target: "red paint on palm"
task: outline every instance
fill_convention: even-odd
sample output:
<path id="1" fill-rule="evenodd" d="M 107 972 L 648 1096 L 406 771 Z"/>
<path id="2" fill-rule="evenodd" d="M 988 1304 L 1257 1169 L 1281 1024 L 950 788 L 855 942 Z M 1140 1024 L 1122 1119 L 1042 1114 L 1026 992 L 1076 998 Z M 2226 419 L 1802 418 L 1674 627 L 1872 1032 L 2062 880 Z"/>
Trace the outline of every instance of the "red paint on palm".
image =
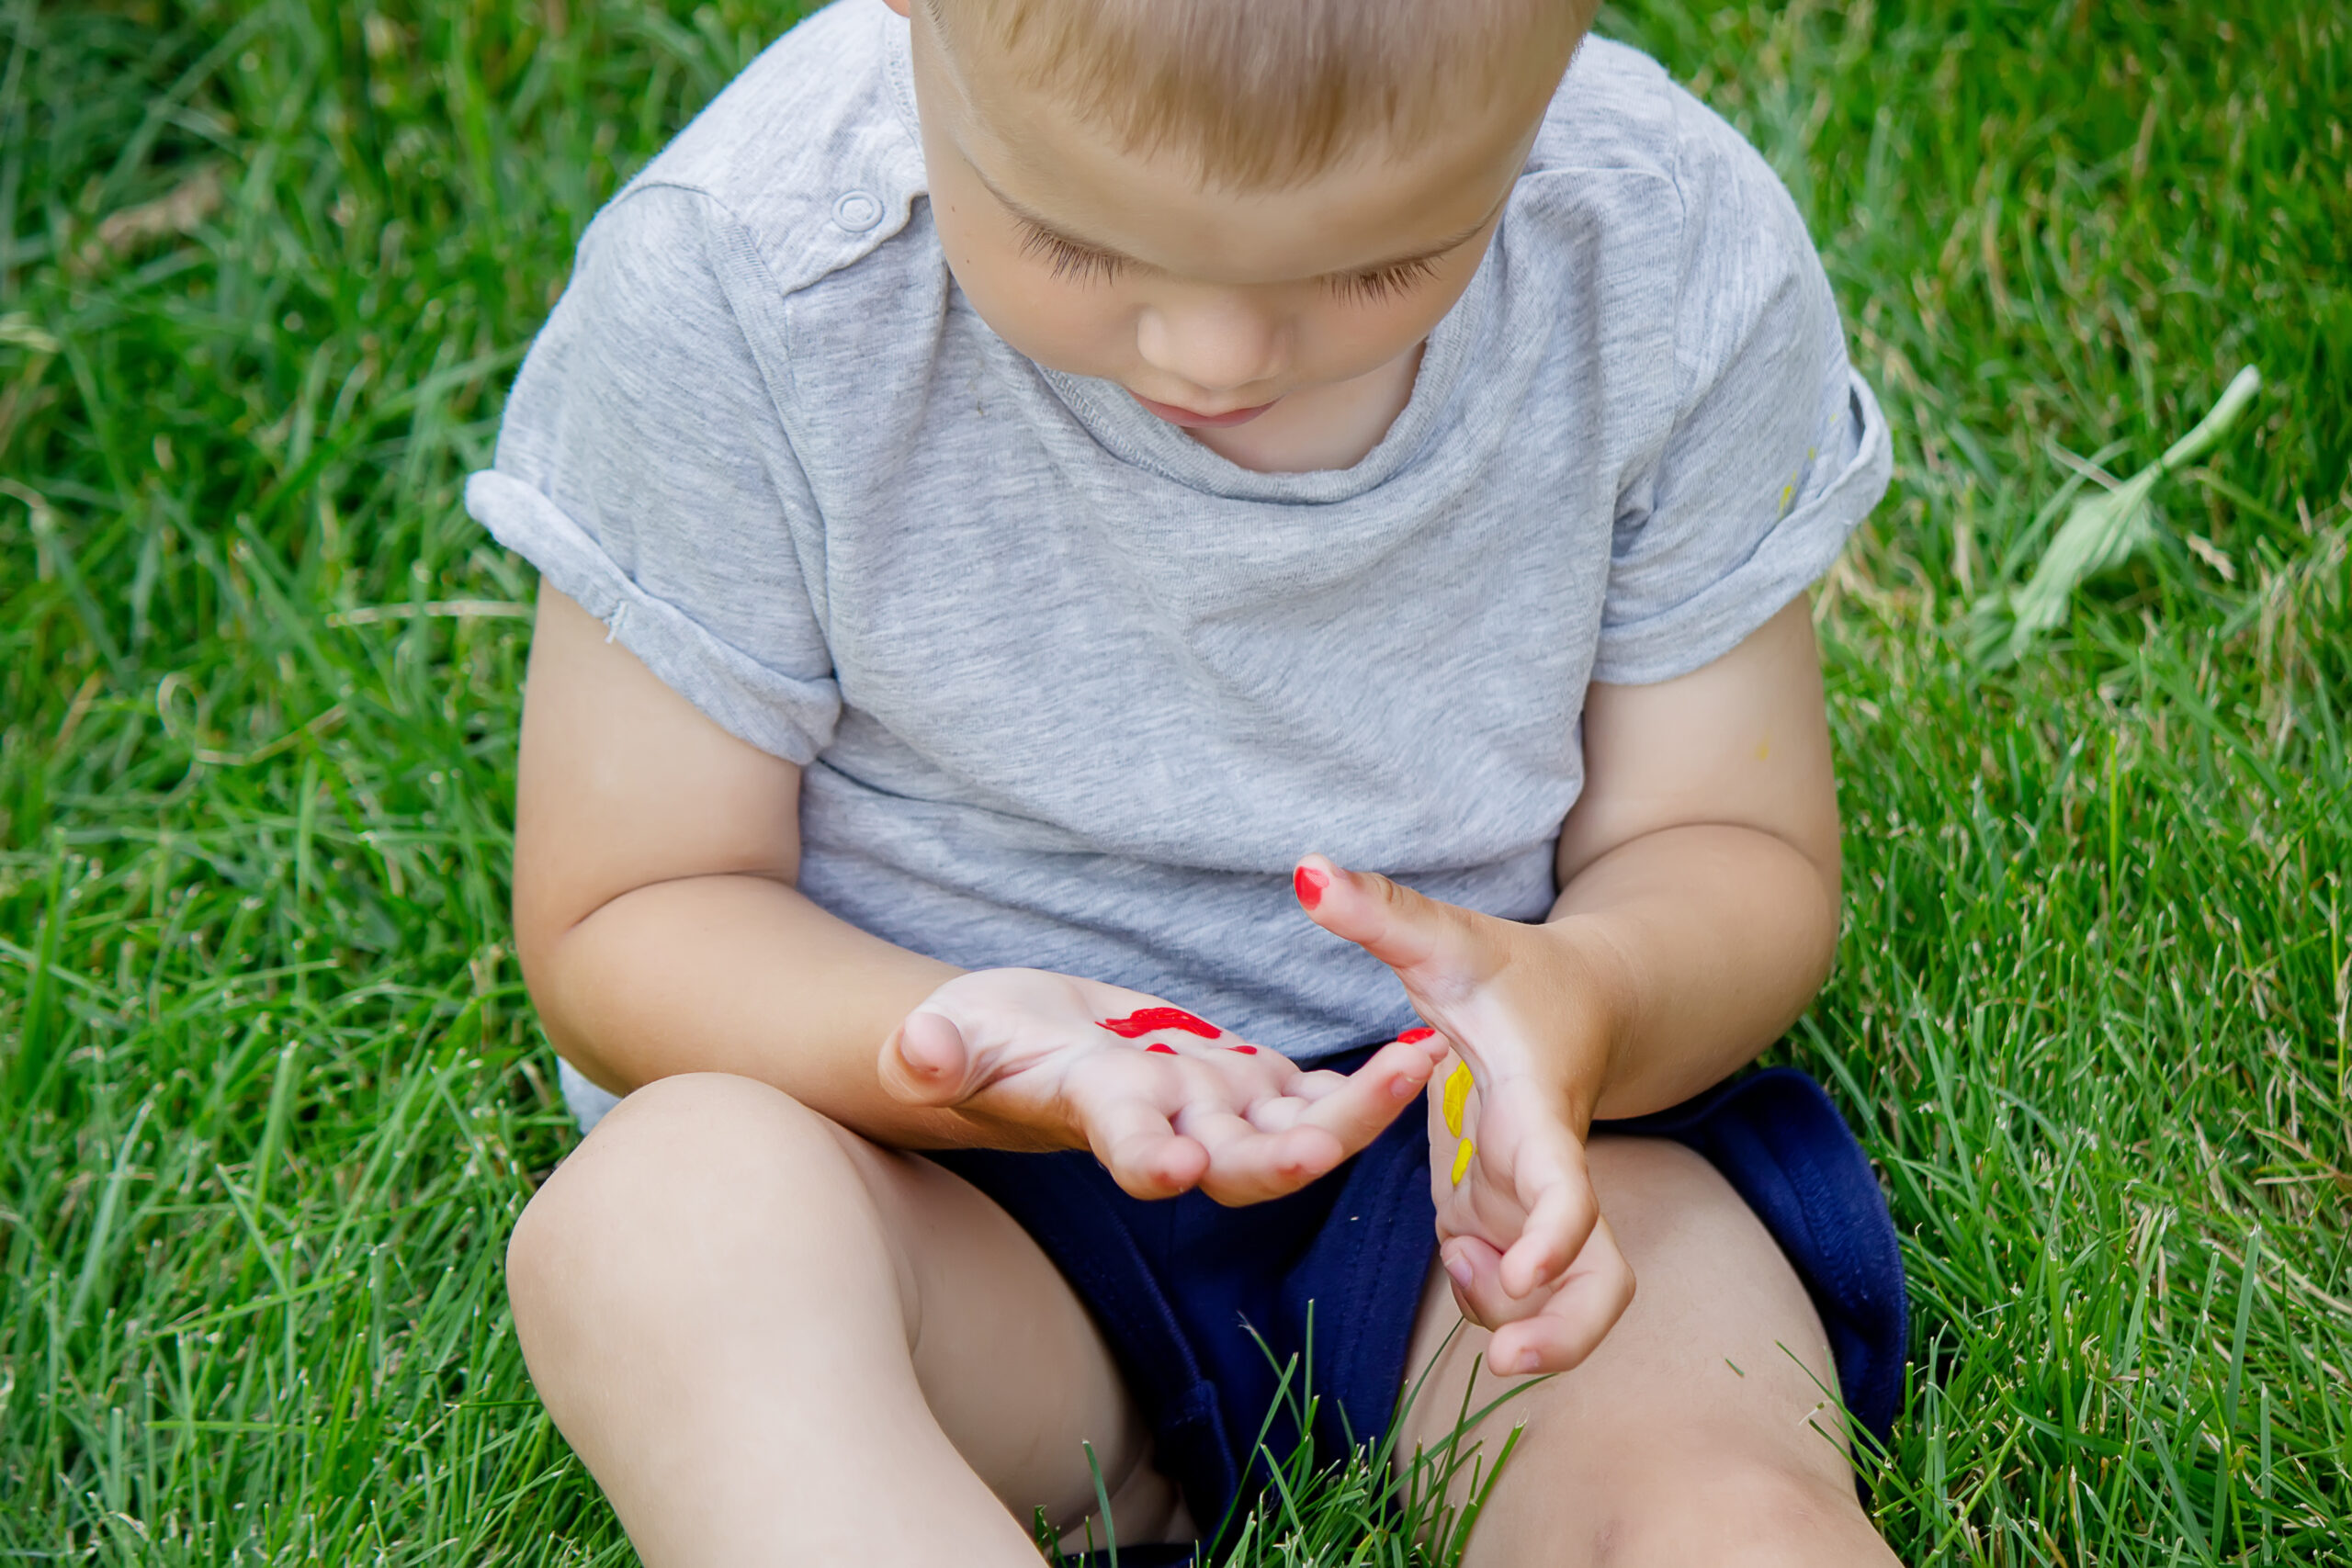
<path id="1" fill-rule="evenodd" d="M 1402 1032 L 1397 1038 L 1400 1043 L 1418 1043 L 1433 1037 L 1436 1032 L 1435 1029 L 1420 1025 Z"/>
<path id="2" fill-rule="evenodd" d="M 1178 1054 L 1173 1047 L 1163 1043 L 1156 1043 L 1146 1047 L 1147 1052 L 1150 1053 L 1174 1055 Z"/>
<path id="3" fill-rule="evenodd" d="M 1133 1039 L 1161 1030 L 1177 1030 L 1208 1039 L 1219 1038 L 1223 1031 L 1182 1009 L 1166 1006 L 1143 1009 L 1121 1018 L 1099 1021 L 1099 1026 L 1125 1038 Z"/>

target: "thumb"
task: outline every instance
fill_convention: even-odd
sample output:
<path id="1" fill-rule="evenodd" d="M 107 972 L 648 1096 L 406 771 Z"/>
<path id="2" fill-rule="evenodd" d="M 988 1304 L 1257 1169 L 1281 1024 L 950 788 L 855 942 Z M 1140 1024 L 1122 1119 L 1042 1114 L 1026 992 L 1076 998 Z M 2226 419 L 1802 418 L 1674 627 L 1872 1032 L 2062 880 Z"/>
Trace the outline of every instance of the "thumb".
<path id="1" fill-rule="evenodd" d="M 1354 942 L 1397 972 L 1454 967 L 1472 962 L 1477 939 L 1470 911 L 1427 897 L 1376 873 L 1347 871 L 1317 853 L 1303 858 L 1294 874 L 1294 891 L 1311 919 L 1331 933 Z"/>
<path id="2" fill-rule="evenodd" d="M 976 1059 L 956 1022 L 941 1012 L 920 1010 L 910 1012 L 883 1045 L 877 1067 L 882 1083 L 892 1096 L 907 1103 L 943 1107 L 958 1103 L 974 1091 L 970 1080 Z"/>

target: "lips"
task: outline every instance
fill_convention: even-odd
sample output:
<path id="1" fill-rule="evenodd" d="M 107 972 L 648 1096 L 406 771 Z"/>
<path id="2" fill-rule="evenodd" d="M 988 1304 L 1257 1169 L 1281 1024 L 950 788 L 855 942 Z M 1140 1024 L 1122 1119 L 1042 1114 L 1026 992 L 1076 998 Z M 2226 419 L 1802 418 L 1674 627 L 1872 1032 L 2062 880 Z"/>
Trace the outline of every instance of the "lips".
<path id="1" fill-rule="evenodd" d="M 1161 402 L 1131 393 L 1145 410 L 1163 421 L 1185 428 L 1225 428 L 1245 423 L 1258 417 L 1272 406 L 1272 402 L 1215 413 L 1205 413 L 1174 405 Z"/>

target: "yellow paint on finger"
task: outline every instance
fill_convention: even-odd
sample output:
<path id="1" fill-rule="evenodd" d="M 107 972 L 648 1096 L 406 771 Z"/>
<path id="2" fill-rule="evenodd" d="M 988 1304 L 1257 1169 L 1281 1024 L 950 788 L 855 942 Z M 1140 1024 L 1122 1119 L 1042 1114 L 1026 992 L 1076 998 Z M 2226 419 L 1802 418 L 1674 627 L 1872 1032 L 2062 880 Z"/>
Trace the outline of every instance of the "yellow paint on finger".
<path id="1" fill-rule="evenodd" d="M 1466 1065 L 1458 1063 L 1446 1080 L 1442 1099 L 1442 1114 L 1449 1133 L 1458 1138 L 1462 1134 L 1466 1100 L 1475 1081 Z"/>
<path id="2" fill-rule="evenodd" d="M 1469 1169 L 1475 1154 L 1475 1142 L 1465 1137 L 1458 1145 L 1452 1170 L 1452 1180 L 1453 1185 L 1458 1186 Z"/>

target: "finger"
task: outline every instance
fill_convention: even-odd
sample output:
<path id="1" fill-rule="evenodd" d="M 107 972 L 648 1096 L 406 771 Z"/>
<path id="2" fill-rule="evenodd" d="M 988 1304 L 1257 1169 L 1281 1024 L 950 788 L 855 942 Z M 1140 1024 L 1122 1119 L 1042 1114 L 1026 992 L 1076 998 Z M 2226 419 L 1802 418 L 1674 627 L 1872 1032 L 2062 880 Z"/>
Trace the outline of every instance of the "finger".
<path id="1" fill-rule="evenodd" d="M 1540 1314 L 1549 1296 L 1513 1297 L 1501 1288 L 1499 1268 L 1503 1253 L 1486 1237 L 1476 1235 L 1458 1235 L 1448 1237 L 1440 1247 L 1440 1259 L 1453 1285 L 1454 1299 L 1466 1317 L 1491 1330 Z"/>
<path id="2" fill-rule="evenodd" d="M 1195 1128 L 1188 1119 L 1182 1128 L 1209 1149 L 1209 1166 L 1196 1186 L 1216 1202 L 1232 1206 L 1261 1202 L 1297 1190 L 1335 1168 L 1346 1156 L 1337 1138 L 1323 1128 L 1297 1127 L 1280 1132 L 1262 1132 L 1234 1117 L 1208 1118 L 1216 1125 Z"/>
<path id="3" fill-rule="evenodd" d="M 877 1067 L 885 1087 L 894 1097 L 908 1103 L 934 1106 L 953 1105 L 968 1097 L 973 1058 L 962 1032 L 954 1021 L 936 1011 L 919 1010 L 909 1014 L 884 1044 Z"/>
<path id="4" fill-rule="evenodd" d="M 1599 1211 L 1579 1151 L 1569 1152 L 1565 1158 L 1544 1150 L 1528 1150 L 1522 1156 L 1522 1168 L 1560 1163 L 1551 1173 L 1520 1177 L 1516 1183 L 1522 1191 L 1533 1185 L 1534 1201 L 1503 1259 L 1500 1272 L 1504 1289 L 1516 1297 L 1525 1297 L 1541 1287 L 1555 1284 L 1581 1253 L 1599 1221 Z"/>
<path id="5" fill-rule="evenodd" d="M 1448 1276 L 1455 1305 L 1466 1319 L 1483 1328 L 1496 1329 L 1523 1315 L 1531 1315 L 1538 1309 L 1532 1303 L 1513 1301 L 1502 1292 L 1497 1281 L 1501 1252 L 1480 1235 L 1446 1236 L 1439 1251 L 1439 1259 Z"/>
<path id="6" fill-rule="evenodd" d="M 1462 969 L 1464 980 L 1482 977 L 1487 965 L 1481 962 L 1478 917 L 1460 908 L 1430 898 L 1375 873 L 1347 871 L 1317 853 L 1303 858 L 1294 874 L 1294 890 L 1311 919 L 1326 930 L 1365 949 L 1383 963 L 1401 972 L 1434 968 Z"/>
<path id="7" fill-rule="evenodd" d="M 1426 1055 L 1415 1046 L 1392 1044 L 1383 1048 L 1347 1078 L 1344 1084 L 1314 1102 L 1300 1119 L 1301 1125 L 1325 1128 L 1338 1138 L 1346 1155 L 1351 1156 L 1371 1143 L 1428 1086 L 1431 1065 Z"/>
<path id="8" fill-rule="evenodd" d="M 1209 1166 L 1209 1154 L 1197 1140 L 1177 1133 L 1167 1115 L 1148 1100 L 1129 1092 L 1078 1099 L 1075 1107 L 1095 1156 L 1120 1187 L 1133 1197 L 1148 1200 L 1173 1196 L 1196 1185 Z"/>
<path id="9" fill-rule="evenodd" d="M 1305 1122 L 1312 1102 L 1269 1090 L 1275 1083 L 1302 1077 L 1293 1067 L 1277 1073 L 1262 1061 L 1240 1062 L 1216 1051 L 1185 1054 L 1185 1060 L 1163 1066 L 1180 1075 L 1182 1102 L 1173 1118 L 1174 1129 L 1209 1150 L 1209 1165 L 1198 1186 L 1219 1203 L 1237 1204 L 1261 1201 L 1299 1189 L 1335 1168 L 1350 1152 L 1330 1130 Z M 1345 1084 L 1340 1074 L 1319 1075 Z"/>
<path id="10" fill-rule="evenodd" d="M 1446 1058 L 1453 1055 L 1453 1043 L 1441 1031 L 1426 1025 L 1417 1025 L 1399 1032 L 1398 1043 L 1415 1046 L 1424 1051 L 1434 1065 L 1442 1066 Z"/>
<path id="11" fill-rule="evenodd" d="M 1295 1129 L 1306 1102 L 1285 1099 L 1273 1089 L 1282 1079 L 1298 1076 L 1286 1060 L 1204 1047 L 1176 1049 L 1148 1048 L 1103 1064 L 1115 1091 L 1151 1106 L 1176 1135 L 1205 1151 L 1205 1163 L 1196 1171 L 1187 1157 L 1172 1168 L 1189 1187 L 1196 1186 L 1217 1201 L 1233 1205 L 1259 1201 L 1296 1190 L 1333 1168 L 1347 1154 L 1332 1133 L 1317 1128 Z M 1155 1124 L 1136 1120 L 1131 1111 L 1117 1110 L 1123 1124 L 1156 1131 Z M 1136 1144 L 1132 1151 L 1154 1161 L 1167 1156 L 1149 1144 Z M 1146 1175 L 1153 1179 L 1168 1173 L 1170 1168 L 1154 1164 Z"/>
<path id="12" fill-rule="evenodd" d="M 1200 1183 L 1202 1190 L 1222 1203 L 1257 1202 L 1293 1191 L 1321 1177 L 1375 1137 L 1427 1083 L 1427 1055 L 1416 1046 L 1388 1046 L 1351 1076 L 1329 1072 L 1293 1073 L 1284 1088 L 1312 1095 L 1289 1094 L 1254 1100 L 1238 1119 L 1227 1114 L 1227 1108 L 1196 1100 L 1177 1120 L 1178 1130 L 1204 1143 L 1211 1151 L 1210 1169 Z"/>
<path id="13" fill-rule="evenodd" d="M 1309 1108 L 1311 1101 L 1289 1096 L 1277 1096 L 1252 1103 L 1243 1114 L 1250 1124 L 1261 1133 L 1279 1133 L 1296 1125 Z"/>
<path id="14" fill-rule="evenodd" d="M 1296 1123 L 1311 1100 L 1345 1083 L 1344 1076 L 1330 1072 L 1303 1073 L 1281 1055 L 1251 1048 L 1249 1056 L 1213 1047 L 1167 1052 L 1178 1060 L 1154 1062 L 1153 1066 L 1176 1073 L 1180 1089 L 1160 1103 L 1179 1105 L 1177 1127 L 1187 1135 L 1200 1136 L 1200 1130 L 1187 1122 L 1213 1113 L 1234 1115 L 1257 1132 L 1280 1132 Z M 1145 1056 L 1157 1055 L 1157 1048 L 1146 1048 Z"/>
<path id="15" fill-rule="evenodd" d="M 1635 1278 L 1605 1221 L 1599 1222 L 1560 1288 L 1550 1295 L 1542 1311 L 1498 1327 L 1486 1351 L 1489 1369 L 1498 1376 L 1564 1371 L 1582 1363 L 1599 1346 L 1623 1315 L 1635 1294 Z"/>
<path id="16" fill-rule="evenodd" d="M 1348 1075 L 1327 1069 L 1299 1071 L 1282 1084 L 1281 1091 L 1283 1095 L 1310 1102 L 1319 1100 L 1346 1087 L 1350 1080 Z"/>

